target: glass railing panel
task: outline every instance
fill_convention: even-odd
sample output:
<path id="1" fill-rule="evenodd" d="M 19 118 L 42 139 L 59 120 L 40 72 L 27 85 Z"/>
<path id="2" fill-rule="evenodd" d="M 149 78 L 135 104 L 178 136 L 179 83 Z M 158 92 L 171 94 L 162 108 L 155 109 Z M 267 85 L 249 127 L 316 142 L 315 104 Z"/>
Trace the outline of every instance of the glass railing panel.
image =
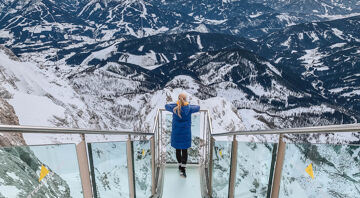
<path id="1" fill-rule="evenodd" d="M 360 145 L 341 145 L 319 144 L 286 144 L 285 158 L 282 173 L 280 189 L 280 198 L 302 198 L 333 197 L 350 198 L 359 197 L 360 191 Z"/>
<path id="2" fill-rule="evenodd" d="M 260 143 L 238 142 L 237 159 L 237 165 L 235 181 L 235 189 L 234 193 L 236 198 L 256 197 L 260 198 L 261 197 L 266 198 L 268 193 L 271 164 L 273 157 L 274 143 Z"/>
<path id="3" fill-rule="evenodd" d="M 199 163 L 200 141 L 200 115 L 201 114 L 197 113 L 196 114 L 192 114 L 192 126 L 191 124 L 192 140 L 191 146 L 188 150 L 188 163 Z M 172 114 L 165 114 L 165 126 L 166 142 L 168 143 L 166 147 L 167 152 L 166 161 L 166 162 L 171 163 L 177 163 L 176 157 L 175 150 L 170 144 L 171 140 L 172 122 Z"/>
<path id="4" fill-rule="evenodd" d="M 134 165 L 135 187 L 135 193 L 137 198 L 149 198 L 151 195 L 152 179 L 152 175 L 151 168 L 152 170 L 151 157 L 151 149 L 150 151 L 151 142 L 147 140 L 145 141 L 134 141 L 133 144 Z"/>
<path id="5" fill-rule="evenodd" d="M 120 197 L 129 197 L 129 181 L 128 172 L 126 142 L 108 142 L 104 143 L 88 143 L 89 157 L 91 176 L 92 174 L 93 193 L 95 198 Z"/>
<path id="6" fill-rule="evenodd" d="M 214 145 L 213 156 L 212 182 L 212 189 L 213 193 L 212 194 L 214 198 L 227 198 L 228 196 L 229 185 L 230 177 L 231 152 L 232 142 L 230 141 L 215 141 Z"/>
<path id="7" fill-rule="evenodd" d="M 72 197 L 74 198 L 83 197 L 76 150 L 75 144 L 66 144 L 62 145 L 30 146 L 21 146 L 0 148 L 0 197 Z"/>

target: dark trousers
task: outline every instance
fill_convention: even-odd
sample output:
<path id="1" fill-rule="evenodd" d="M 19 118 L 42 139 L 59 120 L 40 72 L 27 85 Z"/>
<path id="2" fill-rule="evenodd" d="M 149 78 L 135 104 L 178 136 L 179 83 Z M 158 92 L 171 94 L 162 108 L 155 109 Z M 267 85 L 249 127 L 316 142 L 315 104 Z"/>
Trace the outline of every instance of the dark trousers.
<path id="1" fill-rule="evenodd" d="M 186 165 L 188 156 L 187 149 L 176 149 L 176 156 L 178 163 L 181 163 L 182 165 Z"/>

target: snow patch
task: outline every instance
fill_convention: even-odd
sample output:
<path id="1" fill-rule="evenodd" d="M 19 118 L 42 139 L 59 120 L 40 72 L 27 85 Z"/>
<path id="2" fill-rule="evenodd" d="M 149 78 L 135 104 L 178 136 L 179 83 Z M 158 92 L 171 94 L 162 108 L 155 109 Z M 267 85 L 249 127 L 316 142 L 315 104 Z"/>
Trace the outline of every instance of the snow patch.
<path id="1" fill-rule="evenodd" d="M 278 58 L 274 61 L 277 65 L 283 58 L 284 57 L 282 57 L 280 57 Z"/>
<path id="2" fill-rule="evenodd" d="M 291 39 L 289 36 L 288 39 L 284 42 L 279 45 L 289 48 L 290 47 Z"/>
<path id="3" fill-rule="evenodd" d="M 11 38 L 13 34 L 11 33 L 9 32 L 11 31 L 5 30 L 0 30 L 0 38 Z"/>
<path id="4" fill-rule="evenodd" d="M 145 36 L 143 37 L 159 34 L 164 33 L 168 31 L 170 29 L 164 26 L 161 27 L 156 29 L 150 28 L 145 28 L 144 26 L 143 30 L 144 32 L 142 36 Z M 136 34 L 137 36 L 139 35 L 137 34 Z"/>
<path id="5" fill-rule="evenodd" d="M 336 36 L 341 39 L 344 39 L 343 35 L 344 35 L 342 31 L 336 28 L 332 28 L 333 31 Z"/>
<path id="6" fill-rule="evenodd" d="M 252 14 L 248 16 L 251 18 L 255 18 L 262 15 L 264 13 L 260 12 L 255 13 L 257 14 Z"/>
<path id="7" fill-rule="evenodd" d="M 331 49 L 338 48 L 342 47 L 346 45 L 346 43 L 337 43 L 330 46 Z"/>
<path id="8" fill-rule="evenodd" d="M 149 52 L 144 55 L 136 55 L 127 53 L 121 56 L 119 60 L 119 62 L 124 62 L 134 64 L 142 67 L 146 69 L 150 69 L 151 70 L 156 68 L 160 66 L 164 63 L 170 62 L 169 61 L 165 55 L 161 53 L 159 54 L 160 60 L 161 58 L 160 62 L 158 62 L 156 53 L 154 51 L 150 50 Z"/>
<path id="9" fill-rule="evenodd" d="M 342 94 L 341 96 L 347 97 L 352 96 L 356 96 L 360 95 L 360 90 L 353 90 L 353 91 L 346 93 Z"/>
<path id="10" fill-rule="evenodd" d="M 316 33 L 312 31 L 312 32 L 309 33 L 311 34 L 307 33 L 307 34 L 312 40 L 312 42 L 318 41 L 319 39 L 319 38 Z"/>
<path id="11" fill-rule="evenodd" d="M 197 35 L 197 42 L 199 50 L 202 50 L 203 48 L 202 43 L 201 45 L 201 40 L 200 35 Z"/>
<path id="12" fill-rule="evenodd" d="M 6 174 L 14 180 L 19 180 L 19 177 L 13 172 L 7 172 Z"/>
<path id="13" fill-rule="evenodd" d="M 219 25 L 227 21 L 227 19 L 219 20 L 209 19 L 205 19 L 205 21 L 203 21 L 207 24 L 212 25 Z"/>
<path id="14" fill-rule="evenodd" d="M 347 88 L 340 87 L 342 88 L 335 88 L 328 90 L 332 93 L 339 93 L 346 89 Z"/>
<path id="15" fill-rule="evenodd" d="M 301 41 L 304 37 L 303 33 L 299 33 L 298 36 L 298 37 Z"/>
<path id="16" fill-rule="evenodd" d="M 16 113 L 19 118 L 19 122 L 23 125 L 32 125 L 36 124 L 42 126 L 46 126 L 51 125 L 51 120 L 49 119 L 54 117 L 53 116 L 60 118 L 64 117 L 65 110 L 64 108 L 53 103 L 50 99 L 43 96 L 39 96 L 17 92 L 16 92 L 13 97 L 9 102 L 14 108 Z"/>
<path id="17" fill-rule="evenodd" d="M 329 69 L 329 67 L 322 64 L 321 59 L 325 56 L 317 50 L 319 49 L 317 48 L 313 48 L 315 49 L 305 50 L 305 55 L 304 55 L 298 59 L 303 61 L 303 65 L 305 66 L 306 70 L 303 74 L 303 75 L 307 75 L 312 73 L 312 71 L 310 71 L 311 66 L 312 67 L 317 70 L 320 71 L 330 70 Z"/>
<path id="18" fill-rule="evenodd" d="M 244 125 L 246 129 L 251 130 L 261 130 L 266 129 L 268 128 L 265 123 L 264 123 L 260 121 L 259 122 L 258 115 L 260 115 L 253 110 L 251 109 L 238 109 L 238 112 L 241 118 L 242 118 L 243 124 Z"/>
<path id="19" fill-rule="evenodd" d="M 105 60 L 109 57 L 110 57 L 112 53 L 117 51 L 117 49 L 116 45 L 112 45 L 104 49 L 94 52 L 85 59 L 81 64 L 82 65 L 88 65 L 89 62 L 94 59 Z"/>
<path id="20" fill-rule="evenodd" d="M 280 21 L 285 21 L 287 25 L 287 26 L 296 25 L 296 23 L 292 22 L 296 20 L 296 18 L 287 14 L 288 13 L 283 13 L 281 14 L 280 14 L 276 16 Z"/>
<path id="21" fill-rule="evenodd" d="M 0 191 L 4 197 L 18 197 L 18 196 L 21 192 L 22 191 L 15 186 L 12 186 L 0 185 Z"/>
<path id="22" fill-rule="evenodd" d="M 195 28 L 195 31 L 203 33 L 208 33 L 209 31 L 207 27 L 205 26 L 207 25 L 201 24 Z"/>
<path id="23" fill-rule="evenodd" d="M 263 63 L 266 64 L 270 69 L 271 70 L 275 73 L 280 76 L 282 76 L 281 72 L 274 67 L 271 63 L 267 62 Z"/>
<path id="24" fill-rule="evenodd" d="M 360 14 L 360 13 L 350 13 L 352 14 L 338 15 L 331 15 L 327 14 L 321 15 L 316 15 L 318 16 L 325 19 L 330 20 L 335 20 L 340 19 L 347 18 L 355 16 L 359 16 Z"/>

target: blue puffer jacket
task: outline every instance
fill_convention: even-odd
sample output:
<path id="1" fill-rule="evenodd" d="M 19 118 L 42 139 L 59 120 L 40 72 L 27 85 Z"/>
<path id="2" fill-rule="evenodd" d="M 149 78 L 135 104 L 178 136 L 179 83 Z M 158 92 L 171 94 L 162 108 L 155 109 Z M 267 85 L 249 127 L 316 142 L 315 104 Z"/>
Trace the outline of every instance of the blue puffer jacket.
<path id="1" fill-rule="evenodd" d="M 173 113 L 172 127 L 171 142 L 171 146 L 175 148 L 176 149 L 186 149 L 190 147 L 191 147 L 191 114 L 194 113 L 198 112 L 200 110 L 200 106 L 196 105 L 187 105 L 182 107 L 181 110 L 181 118 L 176 114 L 172 110 L 178 105 L 174 104 L 167 104 L 166 106 L 165 104 L 165 109 Z"/>

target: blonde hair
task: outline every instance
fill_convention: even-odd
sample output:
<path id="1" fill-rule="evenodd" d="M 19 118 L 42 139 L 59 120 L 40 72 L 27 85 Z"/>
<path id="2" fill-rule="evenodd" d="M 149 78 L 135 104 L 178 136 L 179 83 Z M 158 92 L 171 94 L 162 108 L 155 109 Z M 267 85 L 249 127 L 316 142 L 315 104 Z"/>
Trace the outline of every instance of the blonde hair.
<path id="1" fill-rule="evenodd" d="M 187 101 L 186 103 L 186 94 L 184 93 L 180 93 L 178 97 L 177 105 L 173 110 L 173 112 L 179 116 L 181 118 L 182 118 L 181 115 L 181 107 L 186 105 Z"/>

